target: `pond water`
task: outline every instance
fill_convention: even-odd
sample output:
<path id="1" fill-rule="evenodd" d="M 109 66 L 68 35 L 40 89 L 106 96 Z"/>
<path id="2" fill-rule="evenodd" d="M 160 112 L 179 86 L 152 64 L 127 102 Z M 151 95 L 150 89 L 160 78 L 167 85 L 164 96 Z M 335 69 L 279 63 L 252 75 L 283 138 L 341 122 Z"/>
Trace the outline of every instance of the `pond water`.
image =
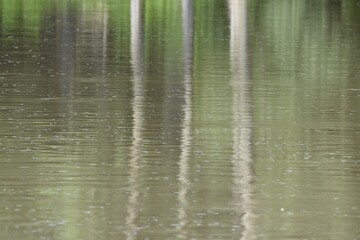
<path id="1" fill-rule="evenodd" d="M 271 1 L 221 0 L 150 0 L 76 0 L 72 1 L 36 0 L 0 0 L 0 238 L 17 240 L 134 239 L 360 239 L 360 4 L 358 0 L 275 0 Z"/>

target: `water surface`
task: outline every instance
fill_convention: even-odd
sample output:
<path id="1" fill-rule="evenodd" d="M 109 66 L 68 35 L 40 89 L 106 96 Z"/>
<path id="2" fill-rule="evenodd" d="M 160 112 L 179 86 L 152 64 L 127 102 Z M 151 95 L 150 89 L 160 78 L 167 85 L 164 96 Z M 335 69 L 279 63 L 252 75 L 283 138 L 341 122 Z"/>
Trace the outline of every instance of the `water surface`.
<path id="1" fill-rule="evenodd" d="M 360 209 L 360 64 L 360 7 L 358 1 L 323 0 L 319 1 L 276 0 L 272 1 L 203 0 L 105 1 L 0 0 L 0 239 L 7 239 L 231 239 L 359 239 Z"/>

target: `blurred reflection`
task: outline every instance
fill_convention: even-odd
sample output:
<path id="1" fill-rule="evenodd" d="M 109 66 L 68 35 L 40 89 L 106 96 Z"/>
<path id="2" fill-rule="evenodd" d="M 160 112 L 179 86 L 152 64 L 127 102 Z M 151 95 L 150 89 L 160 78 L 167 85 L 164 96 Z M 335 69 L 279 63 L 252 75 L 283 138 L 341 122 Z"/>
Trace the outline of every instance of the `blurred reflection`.
<path id="1" fill-rule="evenodd" d="M 250 84 L 247 69 L 247 4 L 246 0 L 229 0 L 230 20 L 230 44 L 231 66 L 233 77 L 233 92 L 234 142 L 233 170 L 234 178 L 234 203 L 238 212 L 237 217 L 241 219 L 241 224 L 244 228 L 242 232 L 242 239 L 255 239 L 254 224 L 254 216 L 252 212 L 252 189 L 251 182 L 253 178 L 251 167 L 252 163 L 251 146 L 251 130 L 252 126 Z"/>
<path id="2" fill-rule="evenodd" d="M 179 220 L 179 227 L 182 231 L 182 237 L 187 237 L 184 228 L 188 223 L 187 215 L 188 203 L 188 192 L 190 187 L 189 176 L 189 165 L 192 139 L 191 134 L 192 108 L 192 72 L 194 49 L 194 7 L 193 0 L 182 0 L 182 12 L 183 34 L 184 77 L 184 94 L 185 102 L 183 108 L 184 119 L 182 125 L 181 146 L 180 144 L 181 152 L 179 166 L 179 177 L 180 187 L 178 199 L 179 203 L 179 210 L 178 214 Z"/>
<path id="3" fill-rule="evenodd" d="M 84 9 L 88 8 L 87 4 L 91 5 L 97 11 L 82 11 L 78 20 L 76 28 L 74 31 L 79 31 L 79 39 L 78 41 L 83 48 L 82 51 L 77 51 L 77 57 L 81 56 L 83 63 L 79 72 L 88 76 L 93 74 L 99 76 L 103 76 L 106 72 L 107 54 L 108 38 L 107 40 L 108 32 L 108 7 L 106 1 L 97 1 L 92 3 L 82 2 L 82 4 Z"/>
<path id="4" fill-rule="evenodd" d="M 74 28 L 74 24 L 76 15 L 74 9 L 70 6 L 69 2 L 65 2 L 66 6 L 62 10 L 61 14 L 58 14 L 57 19 L 58 19 L 60 32 L 58 38 L 60 39 L 59 48 L 60 48 L 59 69 L 60 74 L 59 81 L 61 92 L 63 96 L 70 96 L 73 88 L 74 82 L 74 78 L 73 77 L 76 64 L 75 63 L 75 56 L 76 48 L 75 50 L 76 40 L 76 32 Z M 56 69 L 48 69 L 48 74 L 55 74 Z"/>
<path id="5" fill-rule="evenodd" d="M 0 239 L 177 239 L 241 239 L 282 239 L 292 237 L 302 239 L 356 239 L 359 234 L 359 181 L 360 137 L 359 87 L 360 23 L 357 0 L 288 1 L 202 0 L 169 1 L 165 0 L 71 0 L 59 1 L 37 0 L 0 0 L 0 200 Z"/>
<path id="6" fill-rule="evenodd" d="M 137 235 L 138 227 L 136 222 L 139 214 L 140 206 L 139 202 L 141 185 L 140 184 L 140 166 L 142 139 L 142 133 L 144 114 L 143 106 L 144 104 L 144 90 L 143 81 L 144 73 L 143 75 L 144 65 L 144 49 L 143 45 L 144 43 L 143 18 L 144 14 L 143 9 L 143 0 L 131 0 L 131 60 L 133 68 L 133 101 L 132 105 L 133 111 L 133 125 L 132 130 L 133 140 L 131 148 L 131 157 L 129 166 L 130 168 L 130 173 L 128 185 L 128 192 L 130 193 L 128 201 L 128 215 L 126 219 L 126 223 L 128 228 L 127 239 L 135 239 Z"/>

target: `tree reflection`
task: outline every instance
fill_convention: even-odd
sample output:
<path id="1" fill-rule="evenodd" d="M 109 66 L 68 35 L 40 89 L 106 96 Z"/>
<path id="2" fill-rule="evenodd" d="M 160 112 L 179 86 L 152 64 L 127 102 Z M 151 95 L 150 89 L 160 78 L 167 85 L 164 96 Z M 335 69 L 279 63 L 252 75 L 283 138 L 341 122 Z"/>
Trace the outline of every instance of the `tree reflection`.
<path id="1" fill-rule="evenodd" d="M 143 8 L 143 0 L 131 0 L 131 60 L 133 68 L 133 100 L 132 104 L 133 112 L 133 125 L 132 129 L 133 140 L 131 148 L 130 170 L 130 174 L 128 182 L 129 199 L 128 200 L 128 215 L 126 219 L 126 223 L 128 228 L 127 233 L 127 239 L 135 239 L 138 231 L 137 220 L 140 208 L 140 193 L 141 191 L 140 166 L 142 139 L 142 135 L 144 114 L 143 110 L 144 100 L 143 71 L 144 71 L 144 50 L 143 43 L 144 45 L 143 17 L 144 13 Z"/>
<path id="2" fill-rule="evenodd" d="M 182 10 L 183 32 L 183 42 L 184 82 L 184 94 L 185 102 L 183 108 L 184 119 L 182 125 L 181 146 L 180 144 L 181 152 L 179 166 L 179 179 L 180 187 L 178 199 L 179 203 L 178 218 L 179 216 L 179 227 L 184 238 L 187 234 L 184 228 L 188 223 L 188 218 L 187 214 L 188 206 L 188 192 L 190 188 L 189 171 L 189 164 L 192 139 L 191 132 L 192 110 L 192 72 L 194 49 L 194 5 L 193 0 L 182 0 Z"/>
<path id="3" fill-rule="evenodd" d="M 252 152 L 251 145 L 252 125 L 251 106 L 250 83 L 247 66 L 247 6 L 246 0 L 229 0 L 230 22 L 230 43 L 231 65 L 233 80 L 232 84 L 233 88 L 233 112 L 234 124 L 233 128 L 234 132 L 234 154 L 232 159 L 233 163 L 234 187 L 233 186 L 234 204 L 238 212 L 237 217 L 241 219 L 241 224 L 244 228 L 241 239 L 255 239 L 254 224 L 254 216 L 252 208 L 252 181 L 253 177 L 252 168 Z"/>

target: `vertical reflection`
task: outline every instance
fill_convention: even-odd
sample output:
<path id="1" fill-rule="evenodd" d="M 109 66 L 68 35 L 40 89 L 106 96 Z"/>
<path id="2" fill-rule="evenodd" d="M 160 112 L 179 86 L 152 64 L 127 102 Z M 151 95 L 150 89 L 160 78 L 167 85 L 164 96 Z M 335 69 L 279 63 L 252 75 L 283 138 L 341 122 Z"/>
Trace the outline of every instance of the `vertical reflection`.
<path id="1" fill-rule="evenodd" d="M 63 20 L 60 23 L 60 30 L 58 34 L 57 39 L 60 39 L 60 43 L 57 43 L 60 49 L 59 67 L 60 75 L 60 79 L 61 91 L 63 96 L 70 96 L 72 93 L 74 83 L 73 82 L 74 66 L 76 65 L 74 60 L 75 58 L 75 54 L 76 32 L 74 31 L 74 27 L 73 23 L 77 21 L 73 17 L 77 15 L 74 10 L 70 4 L 66 1 L 62 14 L 58 14 L 57 18 Z M 56 74 L 51 72 L 56 70 L 50 68 L 48 71 L 48 74 Z"/>
<path id="2" fill-rule="evenodd" d="M 193 51 L 194 31 L 194 9 L 193 0 L 182 0 L 183 36 L 183 46 L 184 68 L 184 96 L 185 100 L 183 108 L 184 117 L 182 125 L 181 146 L 181 152 L 179 164 L 179 194 L 178 198 L 179 204 L 179 208 L 178 212 L 180 233 L 182 237 L 186 237 L 186 233 L 184 229 L 188 222 L 186 213 L 188 206 L 188 201 L 187 196 L 189 189 L 189 164 L 191 145 L 191 130 L 192 108 L 192 87 L 191 83 L 192 79 Z"/>
<path id="3" fill-rule="evenodd" d="M 3 6 L 3 2 L 4 1 L 0 0 L 0 39 L 3 39 L 3 19 L 4 13 L 3 14 L 4 9 Z M 4 44 L 1 44 L 0 47 L 1 47 L 0 50 L 3 46 L 2 45 Z"/>
<path id="4" fill-rule="evenodd" d="M 143 120 L 144 116 L 143 107 L 144 96 L 143 89 L 144 46 L 143 48 L 144 41 L 143 20 L 143 0 L 131 0 L 131 58 L 133 70 L 133 101 L 132 105 L 133 113 L 133 132 L 132 130 L 133 140 L 131 150 L 130 168 L 128 185 L 129 187 L 128 214 L 126 219 L 126 223 L 128 228 L 127 239 L 135 239 L 137 234 L 138 227 L 136 222 L 139 214 L 139 210 L 140 206 L 139 202 L 140 192 L 140 165 L 142 137 Z"/>
<path id="5" fill-rule="evenodd" d="M 247 36 L 247 11 L 246 9 L 247 5 L 246 0 L 229 0 L 230 20 L 230 44 L 231 64 L 233 75 L 233 90 L 234 140 L 233 173 L 234 175 L 234 204 L 238 211 L 237 217 L 241 219 L 241 224 L 243 228 L 241 239 L 255 239 L 251 197 L 251 183 L 252 179 L 251 164 L 252 160 L 251 149 L 251 107 L 250 84 L 247 72 L 247 44 L 246 40 Z"/>
<path id="6" fill-rule="evenodd" d="M 105 75 L 106 71 L 106 67 L 107 51 L 106 53 L 107 45 L 107 41 L 108 23 L 108 15 L 107 2 L 102 3 L 101 1 L 102 13 L 101 18 L 102 32 L 101 30 L 102 37 L 101 35 L 102 43 L 102 58 L 103 56 L 102 63 L 102 74 Z"/>

